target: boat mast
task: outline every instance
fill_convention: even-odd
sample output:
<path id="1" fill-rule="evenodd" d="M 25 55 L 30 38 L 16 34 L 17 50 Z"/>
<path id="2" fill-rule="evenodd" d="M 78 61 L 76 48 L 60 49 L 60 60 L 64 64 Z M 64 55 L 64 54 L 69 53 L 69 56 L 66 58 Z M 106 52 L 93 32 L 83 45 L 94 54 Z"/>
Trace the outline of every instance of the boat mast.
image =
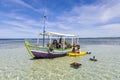
<path id="1" fill-rule="evenodd" d="M 43 18 L 44 22 L 43 31 L 43 46 L 44 48 L 45 40 L 45 31 L 46 33 L 45 28 L 45 21 L 46 17 L 45 12 Z"/>

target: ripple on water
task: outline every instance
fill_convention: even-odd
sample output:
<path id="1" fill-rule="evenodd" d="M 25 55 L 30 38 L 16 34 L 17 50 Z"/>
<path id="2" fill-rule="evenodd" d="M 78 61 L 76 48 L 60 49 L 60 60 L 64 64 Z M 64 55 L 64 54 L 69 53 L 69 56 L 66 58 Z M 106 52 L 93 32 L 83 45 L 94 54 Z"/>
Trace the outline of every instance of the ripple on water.
<path id="1" fill-rule="evenodd" d="M 1 63 L 0 68 L 0 79 L 3 80 L 8 80 L 6 79 L 13 80 L 119 80 L 120 78 L 120 62 L 119 47 L 118 46 L 114 48 L 114 47 L 95 46 L 88 46 L 87 49 L 91 50 L 93 53 L 91 55 L 87 55 L 82 57 L 67 57 L 69 56 L 53 59 L 44 59 L 30 60 L 31 57 L 28 54 L 25 48 L 8 49 L 1 50 L 2 53 L 4 53 L 0 58 Z M 76 69 L 70 67 L 70 63 L 75 62 L 79 62 L 83 65 L 80 68 Z M 95 55 L 98 60 L 97 62 L 93 62 L 88 59 L 93 56 Z M 110 51 L 108 50 L 112 50 L 112 52 Z M 86 47 L 87 46 L 83 47 L 86 48 Z"/>

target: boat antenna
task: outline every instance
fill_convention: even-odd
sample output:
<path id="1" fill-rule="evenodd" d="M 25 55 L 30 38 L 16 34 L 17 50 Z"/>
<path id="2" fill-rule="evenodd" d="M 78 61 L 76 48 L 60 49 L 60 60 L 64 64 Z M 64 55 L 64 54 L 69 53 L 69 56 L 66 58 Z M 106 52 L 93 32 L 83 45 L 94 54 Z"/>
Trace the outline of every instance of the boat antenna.
<path id="1" fill-rule="evenodd" d="M 44 10 L 43 21 L 44 21 L 43 32 L 43 46 L 44 48 L 45 40 L 45 33 L 46 32 L 45 28 L 46 30 L 45 25 L 46 16 L 45 13 L 45 8 Z"/>

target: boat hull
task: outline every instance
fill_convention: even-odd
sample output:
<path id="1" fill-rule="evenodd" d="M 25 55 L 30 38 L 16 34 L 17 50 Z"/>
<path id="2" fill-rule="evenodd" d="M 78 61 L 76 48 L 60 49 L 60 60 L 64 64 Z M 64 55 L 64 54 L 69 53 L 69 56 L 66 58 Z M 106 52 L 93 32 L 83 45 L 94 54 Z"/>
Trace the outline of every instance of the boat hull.
<path id="1" fill-rule="evenodd" d="M 66 56 L 68 54 L 66 52 L 62 53 L 61 51 L 61 53 L 57 53 L 53 52 L 55 53 L 49 52 L 48 53 L 47 48 L 42 48 L 35 46 L 30 45 L 28 41 L 26 41 L 24 42 L 29 54 L 30 54 L 32 58 L 54 58 Z M 30 49 L 30 47 L 37 48 L 42 49 L 40 50 L 34 50 Z"/>
<path id="2" fill-rule="evenodd" d="M 64 53 L 60 54 L 62 53 L 56 54 L 58 53 L 52 54 L 54 53 L 49 53 L 43 52 L 31 51 L 33 54 L 35 59 L 36 58 L 53 58 L 62 57 L 67 55 L 67 53 Z"/>

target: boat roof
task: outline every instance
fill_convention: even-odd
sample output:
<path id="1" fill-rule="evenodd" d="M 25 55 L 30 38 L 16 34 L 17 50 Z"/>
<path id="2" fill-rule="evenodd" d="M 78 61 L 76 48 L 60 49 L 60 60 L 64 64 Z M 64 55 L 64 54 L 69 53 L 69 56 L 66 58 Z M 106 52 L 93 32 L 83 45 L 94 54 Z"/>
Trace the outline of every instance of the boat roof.
<path id="1" fill-rule="evenodd" d="M 55 36 L 56 38 L 56 36 L 69 37 L 76 37 L 76 35 L 70 34 L 63 34 L 55 32 L 50 32 L 46 31 L 45 34 L 47 36 Z M 43 35 L 43 33 L 40 33 L 40 35 Z"/>

